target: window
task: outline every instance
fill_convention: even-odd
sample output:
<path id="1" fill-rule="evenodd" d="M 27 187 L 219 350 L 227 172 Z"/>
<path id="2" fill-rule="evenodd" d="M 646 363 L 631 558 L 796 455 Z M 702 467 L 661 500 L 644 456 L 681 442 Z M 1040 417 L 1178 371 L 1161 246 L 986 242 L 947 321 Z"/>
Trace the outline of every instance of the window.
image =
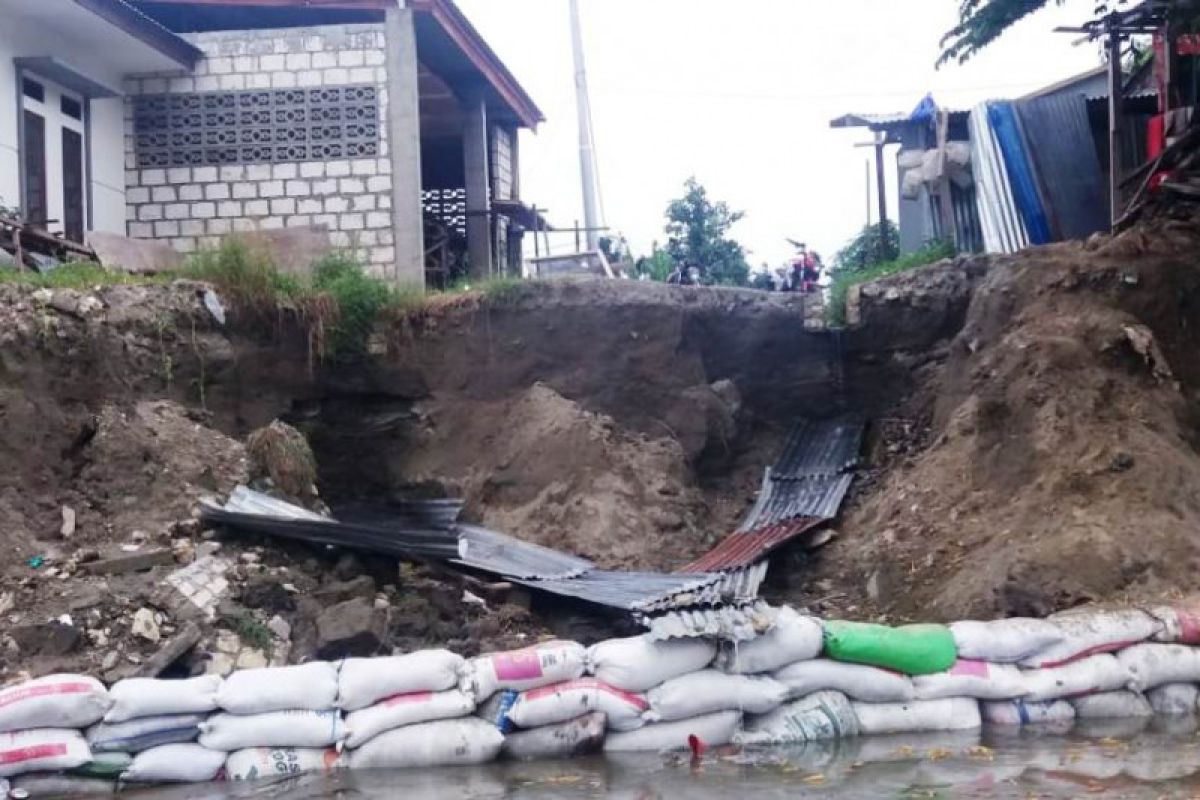
<path id="1" fill-rule="evenodd" d="M 63 230 L 67 238 L 74 241 L 82 242 L 84 238 L 84 176 L 83 137 L 80 132 L 63 127 L 62 132 L 63 215 Z"/>
<path id="2" fill-rule="evenodd" d="M 23 212 L 27 221 L 39 226 L 46 226 L 48 221 L 48 205 L 46 179 L 46 157 L 45 120 L 39 115 L 29 110 L 24 110 L 24 142 L 25 196 L 23 206 Z"/>
<path id="3" fill-rule="evenodd" d="M 45 88 L 41 83 L 25 77 L 22 82 L 22 89 L 24 96 L 29 98 L 38 102 L 44 102 L 45 96 Z"/>
<path id="4" fill-rule="evenodd" d="M 83 110 L 81 101 L 65 95 L 61 97 L 60 109 L 63 114 L 73 119 L 82 121 L 83 117 Z"/>

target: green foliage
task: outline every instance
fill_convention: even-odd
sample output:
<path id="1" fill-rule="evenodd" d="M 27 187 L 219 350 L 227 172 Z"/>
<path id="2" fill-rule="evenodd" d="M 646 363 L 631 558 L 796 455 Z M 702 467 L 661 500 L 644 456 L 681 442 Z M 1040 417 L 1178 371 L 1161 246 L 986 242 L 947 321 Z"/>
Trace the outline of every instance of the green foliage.
<path id="1" fill-rule="evenodd" d="M 675 268 L 675 261 L 668 252 L 659 248 L 656 241 L 650 256 L 637 259 L 635 263 L 634 271 L 637 276 L 646 275 L 651 280 L 657 282 L 665 282 Z"/>
<path id="2" fill-rule="evenodd" d="M 726 202 L 711 202 L 705 188 L 693 177 L 686 180 L 684 196 L 670 203 L 666 212 L 668 241 L 667 250 L 675 264 L 696 266 L 700 271 L 702 284 L 713 284 L 743 286 L 747 284 L 750 270 L 742 246 L 728 237 L 730 229 L 745 216 L 743 212 L 731 210 Z"/>
<path id="3" fill-rule="evenodd" d="M 316 263 L 313 268 L 311 290 L 326 295 L 335 303 L 337 314 L 328 331 L 331 347 L 336 352 L 364 352 L 371 333 L 384 311 L 397 300 L 396 290 L 386 282 L 367 275 L 359 263 L 345 253 L 332 253 Z"/>
<path id="4" fill-rule="evenodd" d="M 242 643 L 261 651 L 269 658 L 273 654 L 274 644 L 274 638 L 269 628 L 263 623 L 255 618 L 248 612 L 243 612 L 231 618 L 226 618 L 227 622 L 238 636 Z"/>
<path id="5" fill-rule="evenodd" d="M 223 239 L 217 248 L 205 249 L 194 255 L 183 271 L 183 276 L 212 283 L 221 293 L 250 306 L 275 308 L 280 299 L 299 300 L 304 293 L 300 280 L 295 276 L 279 272 L 264 249 L 250 247 L 242 237 L 228 236 Z"/>
<path id="6" fill-rule="evenodd" d="M 888 219 L 881 234 L 881 227 L 876 224 L 866 226 L 845 246 L 835 255 L 832 266 L 832 270 L 866 270 L 878 264 L 892 261 L 899 257 L 899 232 L 896 224 Z"/>
<path id="7" fill-rule="evenodd" d="M 98 286 L 127 285 L 137 285 L 166 282 L 162 277 L 138 275 L 104 269 L 95 263 L 87 262 L 68 262 L 49 272 L 41 273 L 30 270 L 0 269 L 0 283 L 25 285 L 39 288 L 88 290 Z"/>
<path id="8" fill-rule="evenodd" d="M 831 279 L 828 310 L 828 321 L 831 326 L 839 327 L 846 323 L 846 301 L 849 290 L 852 286 L 873 281 L 886 276 L 918 268 L 954 256 L 956 252 L 953 244 L 943 241 L 930 243 L 921 249 L 888 262 L 876 263 L 861 269 L 855 269 L 835 267 L 831 273 Z"/>

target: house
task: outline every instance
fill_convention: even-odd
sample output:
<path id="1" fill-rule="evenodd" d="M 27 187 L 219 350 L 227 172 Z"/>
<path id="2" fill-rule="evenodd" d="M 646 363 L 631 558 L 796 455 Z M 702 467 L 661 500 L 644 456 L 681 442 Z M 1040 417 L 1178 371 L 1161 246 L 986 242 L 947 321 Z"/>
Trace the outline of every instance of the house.
<path id="1" fill-rule="evenodd" d="M 421 285 L 458 263 L 478 276 L 520 268 L 522 232 L 535 215 L 520 200 L 518 130 L 535 128 L 544 118 L 537 105 L 451 0 L 0 0 L 0 178 L 0 206 L 18 207 L 26 219 L 77 241 L 98 230 L 166 241 L 185 254 L 213 244 L 225 233 L 263 229 L 326 225 L 335 245 L 354 248 L 376 273 L 402 284 Z"/>

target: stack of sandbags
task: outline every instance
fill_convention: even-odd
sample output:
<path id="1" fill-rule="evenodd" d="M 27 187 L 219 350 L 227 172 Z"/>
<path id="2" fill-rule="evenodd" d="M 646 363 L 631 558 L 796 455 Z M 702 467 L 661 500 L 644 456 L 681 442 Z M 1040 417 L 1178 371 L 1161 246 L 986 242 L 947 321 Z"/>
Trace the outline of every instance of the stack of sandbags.
<path id="1" fill-rule="evenodd" d="M 93 678 L 79 675 L 59 674 L 35 679 L 0 690 L 0 778 L 35 772 L 55 772 L 79 768 L 92 762 L 93 757 L 87 742 L 79 730 L 100 721 L 113 703 L 103 684 Z"/>
<path id="2" fill-rule="evenodd" d="M 222 681 L 219 676 L 204 676 L 187 680 L 131 679 L 119 681 L 110 690 L 112 705 L 102 721 L 87 729 L 86 737 L 94 758 L 93 772 L 102 775 L 105 768 L 116 770 L 122 782 L 201 782 L 215 779 L 224 765 L 225 753 L 196 743 L 208 715 L 218 708 L 217 697 Z"/>
<path id="3" fill-rule="evenodd" d="M 224 680 L 216 694 L 219 711 L 200 725 L 199 746 L 226 754 L 223 763 L 230 779 L 245 779 L 280 773 L 295 773 L 334 768 L 340 764 L 337 754 L 348 735 L 343 716 L 337 707 L 339 677 L 337 665 L 326 662 L 313 662 L 303 665 L 242 670 L 233 673 Z"/>
<path id="4" fill-rule="evenodd" d="M 483 763 L 494 758 L 503 739 L 496 729 L 469 715 L 477 708 L 467 664 L 462 657 L 444 650 L 430 650 L 385 658 L 345 660 L 341 668 L 338 704 L 347 713 L 347 764 L 351 769 L 401 768 Z"/>

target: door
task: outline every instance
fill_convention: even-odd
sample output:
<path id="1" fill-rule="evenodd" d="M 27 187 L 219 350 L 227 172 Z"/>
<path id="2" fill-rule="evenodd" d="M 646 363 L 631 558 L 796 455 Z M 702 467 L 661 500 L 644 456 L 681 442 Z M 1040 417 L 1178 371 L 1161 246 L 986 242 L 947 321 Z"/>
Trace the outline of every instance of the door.
<path id="1" fill-rule="evenodd" d="M 35 74 L 25 74 L 21 81 L 23 114 L 22 163 L 24 174 L 23 214 L 28 222 L 75 241 L 83 241 L 87 227 L 86 212 L 87 204 L 85 102 L 79 95 Z"/>

